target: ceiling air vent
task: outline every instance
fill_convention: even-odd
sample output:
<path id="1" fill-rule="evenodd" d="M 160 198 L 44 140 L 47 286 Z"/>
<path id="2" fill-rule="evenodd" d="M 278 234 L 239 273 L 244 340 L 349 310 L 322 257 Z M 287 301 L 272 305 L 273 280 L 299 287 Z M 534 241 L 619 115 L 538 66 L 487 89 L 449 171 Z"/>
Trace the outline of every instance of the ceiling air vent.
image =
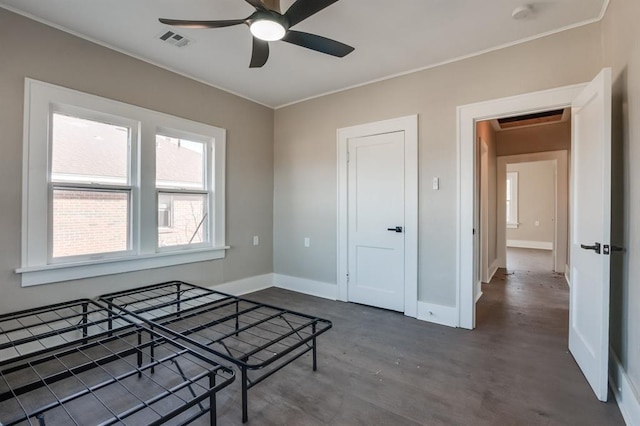
<path id="1" fill-rule="evenodd" d="M 176 47 L 181 48 L 189 45 L 192 41 L 184 36 L 175 32 L 176 31 L 168 30 L 160 35 L 159 39 L 164 42 L 172 45 Z"/>
<path id="2" fill-rule="evenodd" d="M 565 114 L 565 110 L 560 109 L 558 110 L 554 110 L 512 117 L 502 118 L 497 120 L 501 129 L 505 129 L 535 125 L 564 121 Z"/>

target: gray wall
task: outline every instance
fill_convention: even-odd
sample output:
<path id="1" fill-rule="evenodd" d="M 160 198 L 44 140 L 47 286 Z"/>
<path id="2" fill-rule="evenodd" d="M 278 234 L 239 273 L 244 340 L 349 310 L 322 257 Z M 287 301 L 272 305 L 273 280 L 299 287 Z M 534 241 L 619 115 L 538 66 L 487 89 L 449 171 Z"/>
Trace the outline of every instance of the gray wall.
<path id="1" fill-rule="evenodd" d="M 602 66 L 601 29 L 597 23 L 461 61 L 311 100 L 276 110 L 275 116 L 274 209 L 274 272 L 330 283 L 336 283 L 336 129 L 354 125 L 419 113 L 419 300 L 450 306 L 456 303 L 455 271 L 456 251 L 456 106 L 465 104 L 588 81 L 596 75 Z M 441 177 L 441 190 L 431 191 L 431 179 L 436 176 Z M 312 248 L 302 250 L 304 236 L 312 237 Z"/>
<path id="2" fill-rule="evenodd" d="M 106 292 L 179 278 L 201 284 L 209 285 L 272 272 L 273 188 L 273 111 L 267 108 L 70 35 L 4 10 L 0 9 L 0 144 L 0 200 L 0 313 L 42 304 L 82 297 L 92 297 Z M 224 260 L 205 262 L 21 289 L 19 277 L 13 271 L 20 266 L 21 242 L 22 139 L 24 77 L 32 78 L 220 127 L 227 128 L 227 244 L 232 246 Z M 260 246 L 254 247 L 251 240 L 253 235 L 260 235 Z"/>
<path id="3" fill-rule="evenodd" d="M 554 239 L 555 181 L 555 161 L 538 161 L 536 162 L 507 164 L 507 172 L 518 172 L 518 228 L 508 228 L 506 234 L 508 240 L 532 241 L 553 243 Z M 537 220 L 539 225 L 534 225 Z"/>
<path id="4" fill-rule="evenodd" d="M 640 2 L 636 0 L 612 0 L 603 23 L 604 64 L 613 68 L 612 175 L 612 243 L 626 248 L 626 252 L 612 254 L 611 281 L 611 313 L 610 332 L 611 344 L 636 390 L 640 390 L 640 166 L 640 70 L 640 27 L 636 21 L 640 13 Z"/>

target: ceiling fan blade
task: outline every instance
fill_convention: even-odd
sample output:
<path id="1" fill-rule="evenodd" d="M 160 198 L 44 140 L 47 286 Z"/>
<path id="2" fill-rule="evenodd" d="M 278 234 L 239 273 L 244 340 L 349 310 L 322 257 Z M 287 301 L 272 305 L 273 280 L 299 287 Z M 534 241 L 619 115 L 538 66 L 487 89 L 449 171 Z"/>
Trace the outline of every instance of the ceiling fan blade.
<path id="1" fill-rule="evenodd" d="M 255 8 L 259 10 L 266 10 L 266 8 L 264 4 L 263 4 L 261 0 L 244 0 L 248 3 Z"/>
<path id="2" fill-rule="evenodd" d="M 334 3 L 339 0 L 298 0 L 292 4 L 284 14 L 288 19 L 290 27 L 292 27 L 297 24 Z"/>
<path id="3" fill-rule="evenodd" d="M 296 45 L 327 54 L 338 57 L 343 57 L 355 50 L 353 47 L 334 40 L 313 34 L 290 30 L 285 35 L 282 40 Z"/>
<path id="4" fill-rule="evenodd" d="M 266 63 L 269 56 L 269 46 L 268 42 L 259 39 L 255 37 L 252 37 L 253 41 L 252 54 L 250 65 L 250 68 L 260 68 Z"/>
<path id="5" fill-rule="evenodd" d="M 210 28 L 219 28 L 232 26 L 241 24 L 245 23 L 246 19 L 226 20 L 200 21 L 194 20 L 184 20 L 170 19 L 160 18 L 159 21 L 164 24 L 185 28 L 195 28 L 199 29 Z"/>

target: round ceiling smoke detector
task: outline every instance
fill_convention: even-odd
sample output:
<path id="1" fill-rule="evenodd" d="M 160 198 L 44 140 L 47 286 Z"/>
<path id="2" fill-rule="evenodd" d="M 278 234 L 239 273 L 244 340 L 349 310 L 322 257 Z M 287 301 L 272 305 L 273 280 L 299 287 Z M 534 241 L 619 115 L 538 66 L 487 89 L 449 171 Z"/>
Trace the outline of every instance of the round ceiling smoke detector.
<path id="1" fill-rule="evenodd" d="M 532 7 L 529 5 L 523 5 L 513 10 L 512 14 L 512 18 L 516 20 L 522 20 L 527 18 L 530 17 L 533 11 Z"/>

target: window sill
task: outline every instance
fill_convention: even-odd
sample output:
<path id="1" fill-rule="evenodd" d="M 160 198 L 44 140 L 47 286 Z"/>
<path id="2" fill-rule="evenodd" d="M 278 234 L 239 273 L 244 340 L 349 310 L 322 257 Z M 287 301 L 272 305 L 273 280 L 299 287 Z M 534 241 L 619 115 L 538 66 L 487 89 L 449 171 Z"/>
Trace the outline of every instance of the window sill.
<path id="1" fill-rule="evenodd" d="M 118 258 L 69 264 L 61 264 L 26 267 L 16 269 L 16 273 L 21 274 L 21 283 L 22 287 L 93 277 L 164 267 L 224 258 L 226 249 L 230 246 L 223 246 L 198 250 L 163 252 L 146 255 L 141 255 L 129 258 Z"/>
<path id="2" fill-rule="evenodd" d="M 508 229 L 516 229 L 520 226 L 519 225 L 518 223 L 507 223 L 507 225 L 506 225 Z"/>

